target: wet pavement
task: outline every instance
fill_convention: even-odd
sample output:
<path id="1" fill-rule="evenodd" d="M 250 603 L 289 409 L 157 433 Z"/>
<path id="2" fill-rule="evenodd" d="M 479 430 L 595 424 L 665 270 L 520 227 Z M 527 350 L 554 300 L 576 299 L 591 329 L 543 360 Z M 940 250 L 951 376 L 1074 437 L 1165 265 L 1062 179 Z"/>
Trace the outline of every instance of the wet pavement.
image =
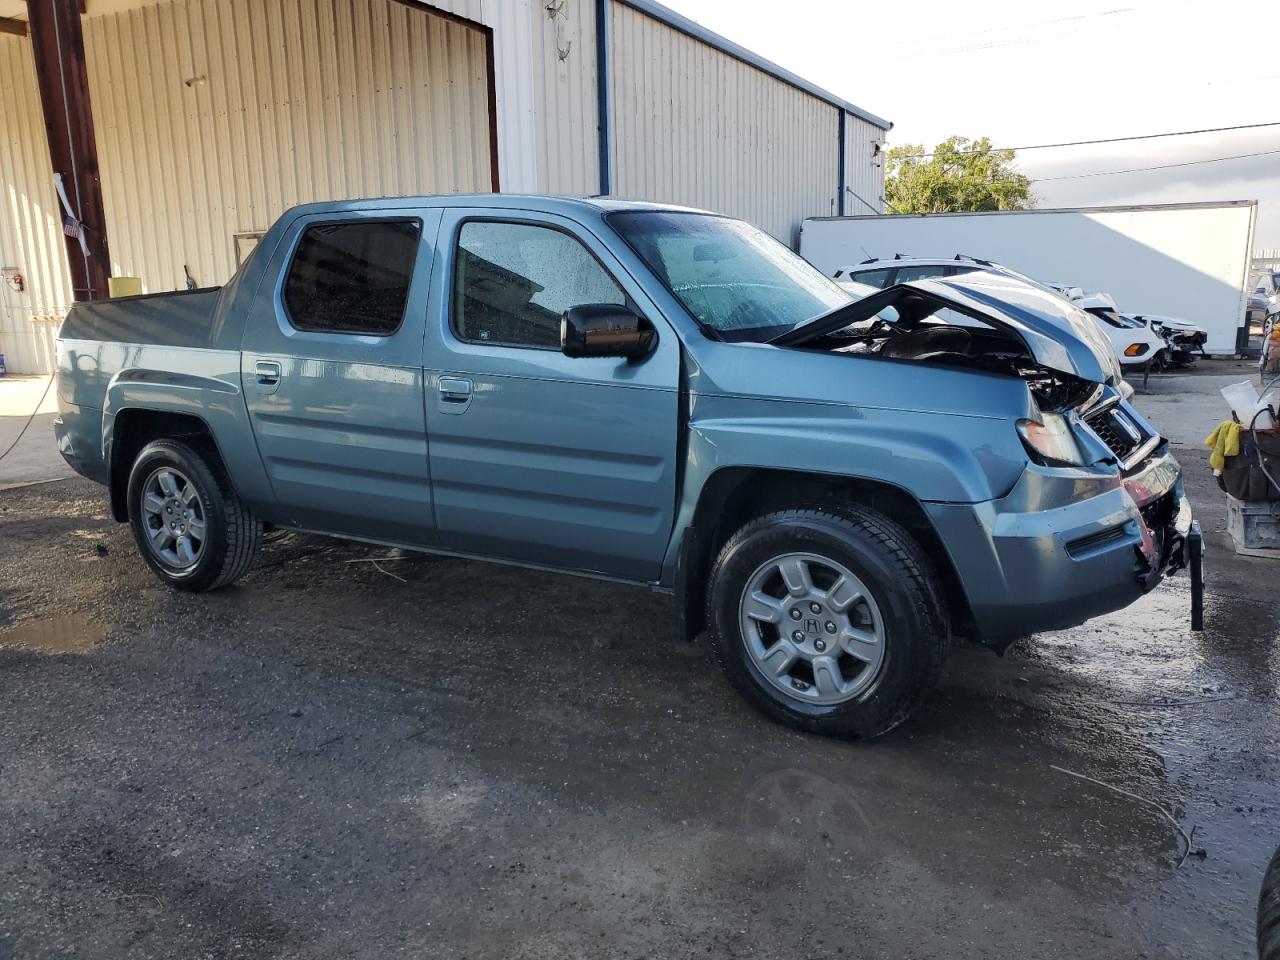
<path id="1" fill-rule="evenodd" d="M 549 957 L 1250 958 L 1258 881 L 1279 838 L 1280 611 L 1265 588 L 1269 562 L 1214 556 L 1204 634 L 1187 630 L 1188 583 L 1175 578 L 1125 612 L 1017 644 L 1003 659 L 969 645 L 954 650 L 942 687 L 911 722 L 872 744 L 846 744 L 793 733 L 757 717 L 731 690 L 698 646 L 680 643 L 672 601 L 643 591 L 458 560 L 404 556 L 377 567 L 360 561 L 387 551 L 294 533 L 274 538 L 240 588 L 194 597 L 161 588 L 137 556 L 128 530 L 109 521 L 99 487 L 76 480 L 0 492 L 0 957 Z M 1161 805 L 1193 840 L 1189 855 L 1176 826 L 1145 801 Z M 1191 489 L 1210 509 L 1211 487 Z M 1064 769 L 1131 793 L 1128 798 Z"/>

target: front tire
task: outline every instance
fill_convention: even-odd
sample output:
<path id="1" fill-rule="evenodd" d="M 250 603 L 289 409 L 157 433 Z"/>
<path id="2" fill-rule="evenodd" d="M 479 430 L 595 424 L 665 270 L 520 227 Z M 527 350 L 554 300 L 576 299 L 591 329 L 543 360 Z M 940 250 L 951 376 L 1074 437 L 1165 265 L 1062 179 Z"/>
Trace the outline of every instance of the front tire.
<path id="1" fill-rule="evenodd" d="M 727 541 L 715 562 L 708 589 L 708 617 L 711 651 L 741 695 L 771 718 L 800 730 L 851 739 L 877 737 L 901 723 L 939 680 L 949 643 L 949 629 L 934 570 L 914 539 L 898 524 L 876 511 L 825 507 L 772 512 L 746 525 Z"/>
<path id="2" fill-rule="evenodd" d="M 262 525 L 239 500 L 211 444 L 158 439 L 144 447 L 135 461 L 130 474 L 127 496 L 131 526 L 142 557 L 161 580 L 176 589 L 195 592 L 214 590 L 235 582 L 250 565 L 261 540 Z"/>

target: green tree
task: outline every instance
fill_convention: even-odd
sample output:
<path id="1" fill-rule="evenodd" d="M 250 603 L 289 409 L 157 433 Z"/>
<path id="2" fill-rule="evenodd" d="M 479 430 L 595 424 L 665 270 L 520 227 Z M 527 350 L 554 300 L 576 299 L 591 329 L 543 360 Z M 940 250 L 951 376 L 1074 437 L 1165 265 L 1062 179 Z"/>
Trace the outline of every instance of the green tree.
<path id="1" fill-rule="evenodd" d="M 1014 169 L 1015 150 L 993 150 L 988 137 L 972 140 L 954 135 L 941 143 L 928 155 L 922 146 L 908 145 L 890 148 L 887 155 L 885 195 L 891 210 L 900 213 L 931 213 L 1028 209 L 1035 205 L 1029 179 Z"/>

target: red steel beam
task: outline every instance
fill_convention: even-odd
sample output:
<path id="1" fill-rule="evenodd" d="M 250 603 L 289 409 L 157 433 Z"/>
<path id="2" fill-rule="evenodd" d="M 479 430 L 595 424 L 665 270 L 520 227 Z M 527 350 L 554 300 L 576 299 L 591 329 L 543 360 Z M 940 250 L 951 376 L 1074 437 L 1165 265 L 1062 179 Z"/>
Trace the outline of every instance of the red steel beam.
<path id="1" fill-rule="evenodd" d="M 107 298 L 110 262 L 96 142 L 88 83 L 81 19 L 81 0 L 28 0 L 28 22 L 53 171 L 61 174 L 67 197 L 83 224 L 88 254 L 84 252 L 78 239 L 68 236 L 66 241 L 75 300 Z"/>

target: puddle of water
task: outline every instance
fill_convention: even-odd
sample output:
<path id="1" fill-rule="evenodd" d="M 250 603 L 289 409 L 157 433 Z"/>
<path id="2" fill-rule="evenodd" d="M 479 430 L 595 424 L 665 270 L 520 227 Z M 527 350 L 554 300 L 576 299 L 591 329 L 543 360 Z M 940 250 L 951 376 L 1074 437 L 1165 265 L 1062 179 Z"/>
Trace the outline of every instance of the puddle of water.
<path id="1" fill-rule="evenodd" d="M 31 651 L 54 655 L 89 653 L 98 646 L 105 634 L 105 628 L 86 619 L 74 617 L 63 617 L 24 622 L 8 630 L 0 631 L 0 649 L 13 649 Z"/>

